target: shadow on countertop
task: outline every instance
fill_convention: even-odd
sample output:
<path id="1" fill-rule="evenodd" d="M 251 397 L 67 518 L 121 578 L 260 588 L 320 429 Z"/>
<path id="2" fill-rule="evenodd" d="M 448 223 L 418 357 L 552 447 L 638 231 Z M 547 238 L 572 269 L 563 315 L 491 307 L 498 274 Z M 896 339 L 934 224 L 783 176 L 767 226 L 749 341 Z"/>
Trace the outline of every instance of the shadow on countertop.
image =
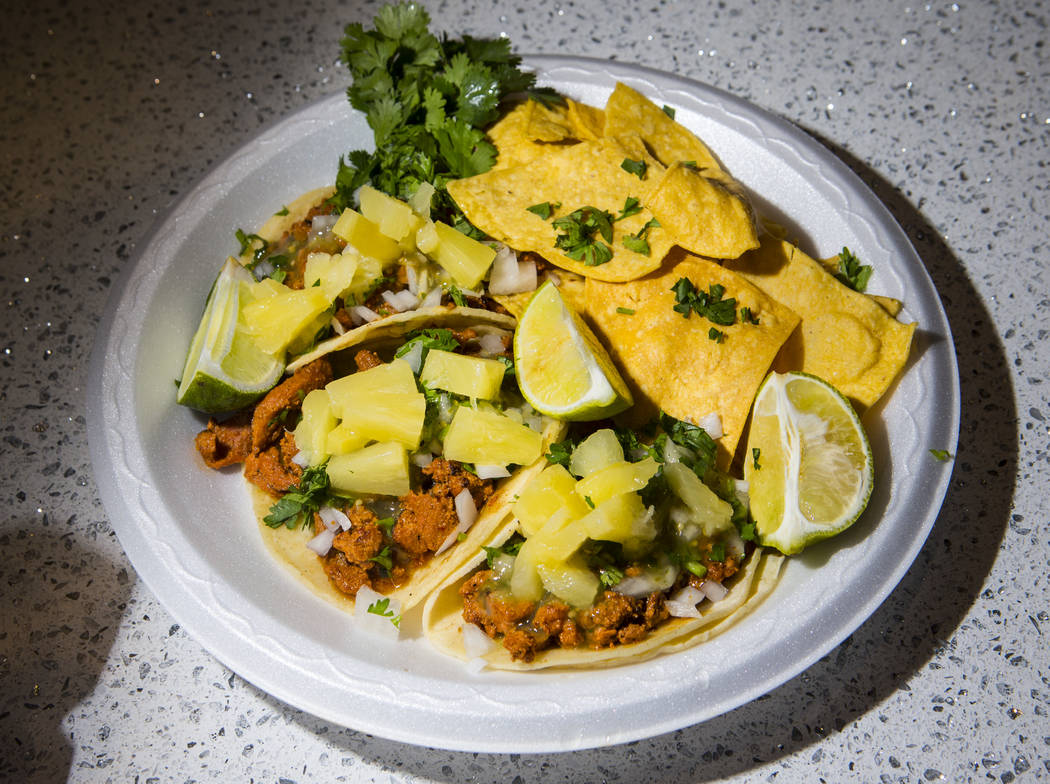
<path id="1" fill-rule="evenodd" d="M 92 692 L 99 680 L 122 619 L 132 583 L 127 572 L 71 533 L 63 534 L 51 527 L 42 527 L 40 517 L 10 521 L 0 539 L 0 724 L 0 781 L 46 783 L 68 781 L 74 752 L 64 721 L 67 715 Z M 110 597 L 105 605 L 97 603 L 97 596 Z M 8 658 L 7 652 L 22 652 L 17 659 Z"/>

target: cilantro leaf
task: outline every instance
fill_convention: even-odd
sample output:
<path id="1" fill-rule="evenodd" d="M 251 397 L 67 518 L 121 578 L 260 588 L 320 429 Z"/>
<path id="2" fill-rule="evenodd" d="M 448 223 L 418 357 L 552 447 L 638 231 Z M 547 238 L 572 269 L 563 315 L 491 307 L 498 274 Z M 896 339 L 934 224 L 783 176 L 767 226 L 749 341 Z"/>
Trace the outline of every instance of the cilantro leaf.
<path id="1" fill-rule="evenodd" d="M 946 462 L 954 456 L 946 450 L 940 449 L 930 449 L 929 452 L 935 459 L 941 462 Z"/>
<path id="2" fill-rule="evenodd" d="M 554 212 L 561 206 L 561 202 L 553 202 L 546 201 L 527 207 L 526 209 L 531 212 L 546 220 L 550 219 Z"/>
<path id="3" fill-rule="evenodd" d="M 849 288 L 863 293 L 866 289 L 869 280 L 873 270 L 870 265 L 862 265 L 847 247 L 843 247 L 839 255 L 839 270 L 834 276 Z"/>
<path id="4" fill-rule="evenodd" d="M 582 260 L 586 266 L 595 266 L 606 263 L 612 258 L 613 252 L 607 243 L 611 243 L 613 234 L 612 225 L 614 219 L 610 213 L 592 206 L 585 206 L 554 220 L 552 225 L 561 232 L 556 236 L 555 247 L 561 250 L 570 258 L 578 261 Z M 606 242 L 598 241 L 594 235 L 599 234 Z"/>
<path id="5" fill-rule="evenodd" d="M 324 465 L 305 469 L 298 485 L 280 498 L 270 509 L 269 514 L 262 519 L 270 528 L 277 528 L 283 525 L 290 529 L 304 527 L 308 521 L 312 522 L 314 512 L 318 511 L 328 500 L 329 479 Z"/>
<path id="6" fill-rule="evenodd" d="M 410 352 L 416 344 L 422 344 L 421 362 L 425 360 L 430 349 L 435 349 L 453 352 L 461 346 L 450 329 L 442 328 L 425 328 L 410 332 L 405 343 L 395 351 L 395 357 L 401 357 Z"/>
<path id="7" fill-rule="evenodd" d="M 722 299 L 726 289 L 719 284 L 711 284 L 707 293 L 698 291 L 693 283 L 687 278 L 680 278 L 671 289 L 675 293 L 676 305 L 672 308 L 687 318 L 692 311 L 714 323 L 725 327 L 734 324 L 736 320 L 736 298 Z"/>
<path id="8" fill-rule="evenodd" d="M 577 442 L 570 437 L 562 441 L 551 444 L 549 450 L 545 456 L 549 464 L 559 464 L 567 468 L 571 457 L 572 452 L 575 447 Z"/>
<path id="9" fill-rule="evenodd" d="M 644 179 L 647 169 L 647 163 L 643 160 L 637 160 L 626 158 L 621 162 L 621 168 L 630 173 L 635 175 L 640 179 Z"/>

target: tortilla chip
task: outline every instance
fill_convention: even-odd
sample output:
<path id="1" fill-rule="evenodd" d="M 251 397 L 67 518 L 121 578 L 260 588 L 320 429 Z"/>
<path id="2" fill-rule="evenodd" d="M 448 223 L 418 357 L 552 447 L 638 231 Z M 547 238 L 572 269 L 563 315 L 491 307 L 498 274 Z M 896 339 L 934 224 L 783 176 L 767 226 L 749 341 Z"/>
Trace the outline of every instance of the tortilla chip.
<path id="1" fill-rule="evenodd" d="M 605 114 L 603 110 L 566 98 L 567 112 L 567 118 L 576 138 L 582 141 L 591 140 L 596 140 L 604 136 Z"/>
<path id="2" fill-rule="evenodd" d="M 679 245 L 696 254 L 711 258 L 735 258 L 759 245 L 754 212 L 739 183 L 722 172 L 698 170 L 675 162 L 655 182 L 646 202 L 663 227 L 675 237 Z"/>
<path id="3" fill-rule="evenodd" d="M 526 103 L 528 110 L 528 122 L 526 128 L 526 134 L 529 141 L 554 143 L 575 139 L 574 131 L 568 117 L 568 109 L 566 104 L 557 104 L 547 105 L 538 101 L 531 100 Z"/>
<path id="4" fill-rule="evenodd" d="M 626 157 L 645 156 L 644 149 L 635 135 L 633 147 L 608 138 L 565 146 L 549 146 L 542 156 L 522 165 L 487 172 L 474 177 L 448 182 L 447 189 L 473 225 L 517 251 L 533 251 L 557 266 L 581 275 L 609 281 L 633 280 L 655 270 L 676 241 L 666 230 L 655 226 L 648 232 L 649 256 L 629 250 L 623 244 L 624 237 L 639 232 L 654 215 L 644 207 L 648 184 L 622 168 L 621 164 Z M 561 253 L 554 245 L 558 232 L 552 222 L 528 211 L 528 207 L 542 202 L 561 203 L 553 217 L 561 217 L 587 205 L 606 210 L 615 216 L 621 211 L 628 195 L 642 199 L 642 211 L 613 224 L 612 260 L 597 266 L 588 266 Z M 654 171 L 662 171 L 657 161 L 646 156 Z M 624 137 L 629 145 L 632 137 Z"/>
<path id="5" fill-rule="evenodd" d="M 802 319 L 802 326 L 785 345 L 774 366 L 778 372 L 797 370 L 819 376 L 833 385 L 861 409 L 871 406 L 883 395 L 905 365 L 916 324 L 900 324 L 869 297 L 843 285 L 819 263 L 791 244 L 773 237 L 764 237 L 761 247 L 726 265 L 799 314 Z"/>
<path id="6" fill-rule="evenodd" d="M 687 255 L 682 260 L 660 272 L 626 284 L 610 284 L 588 279 L 585 296 L 587 317 L 628 382 L 636 402 L 630 413 L 632 421 L 645 422 L 659 410 L 692 423 L 709 414 L 719 414 L 725 435 L 718 441 L 720 465 L 728 466 L 743 433 L 753 398 L 781 347 L 800 321 L 797 315 L 740 276 L 711 261 Z M 735 298 L 738 308 L 748 307 L 760 323 L 738 323 L 723 327 L 693 313 L 687 319 L 673 309 L 676 302 L 672 287 L 682 277 L 690 279 L 698 291 L 707 292 L 713 283 L 725 287 L 724 298 Z M 713 327 L 726 335 L 723 343 L 712 339 L 708 333 Z M 619 307 L 635 311 L 630 315 L 617 311 Z"/>
<path id="7" fill-rule="evenodd" d="M 678 123 L 654 103 L 637 91 L 618 82 L 606 105 L 604 135 L 608 137 L 617 137 L 625 134 L 636 133 L 642 137 L 652 153 L 663 165 L 669 167 L 676 162 L 692 162 L 699 168 L 709 168 L 721 170 L 721 166 L 706 145 L 694 134 Z"/>

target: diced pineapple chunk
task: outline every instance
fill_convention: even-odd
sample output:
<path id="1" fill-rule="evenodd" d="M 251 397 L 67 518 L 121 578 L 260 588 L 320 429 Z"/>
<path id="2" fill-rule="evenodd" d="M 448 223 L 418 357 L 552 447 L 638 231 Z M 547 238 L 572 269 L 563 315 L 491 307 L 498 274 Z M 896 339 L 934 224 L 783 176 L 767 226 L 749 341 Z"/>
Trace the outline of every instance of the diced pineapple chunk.
<path id="1" fill-rule="evenodd" d="M 569 470 L 578 477 L 584 477 L 610 465 L 624 461 L 624 454 L 621 444 L 611 429 L 605 428 L 596 431 L 581 442 L 574 450 L 570 459 Z"/>
<path id="2" fill-rule="evenodd" d="M 300 349 L 312 343 L 320 327 L 327 320 L 331 302 L 319 288 L 295 290 L 282 286 L 282 291 L 270 294 L 268 286 L 254 290 L 263 295 L 246 305 L 242 312 L 247 329 L 262 351 L 278 356 L 287 349 Z"/>
<path id="3" fill-rule="evenodd" d="M 485 465 L 531 464 L 542 455 L 543 440 L 540 434 L 493 410 L 480 410 L 463 405 L 456 410 L 444 439 L 443 454 L 448 459 Z"/>
<path id="4" fill-rule="evenodd" d="M 310 466 L 320 465 L 330 453 L 327 446 L 330 431 L 336 427 L 336 419 L 331 410 L 328 394 L 324 389 L 317 389 L 308 393 L 303 400 L 301 409 L 302 417 L 294 432 L 295 442 L 300 451 L 304 455 Z"/>
<path id="5" fill-rule="evenodd" d="M 664 474 L 672 491 L 687 505 L 694 520 L 701 528 L 704 535 L 710 537 L 732 529 L 732 506 L 720 498 L 687 467 L 681 463 L 669 463 L 664 466 Z"/>
<path id="6" fill-rule="evenodd" d="M 389 394 L 401 394 L 418 393 L 415 379 L 410 365 L 404 359 L 394 359 L 393 361 L 334 380 L 326 386 L 330 396 L 333 409 L 336 416 L 342 418 L 346 411 L 363 406 L 369 406 L 375 401 Z"/>
<path id="7" fill-rule="evenodd" d="M 511 592 L 515 598 L 536 601 L 543 597 L 543 585 L 537 569 L 543 551 L 539 543 L 533 539 L 528 539 L 521 546 L 518 553 L 515 557 L 509 582 Z"/>
<path id="8" fill-rule="evenodd" d="M 424 396 L 417 392 L 407 393 L 395 392 L 370 400 L 367 405 L 343 406 L 340 425 L 369 440 L 397 442 L 414 450 L 419 445 L 426 413 L 426 401 Z"/>
<path id="9" fill-rule="evenodd" d="M 377 225 L 349 207 L 341 215 L 333 227 L 332 231 L 363 255 L 375 258 L 385 265 L 398 259 L 402 252 L 397 242 L 381 233 Z"/>
<path id="10" fill-rule="evenodd" d="M 428 386 L 473 398 L 492 400 L 498 396 L 507 367 L 500 360 L 463 355 L 432 348 L 428 353 L 421 372 L 420 380 Z"/>
<path id="11" fill-rule="evenodd" d="M 583 558 L 577 555 L 562 563 L 538 563 L 537 570 L 545 589 L 573 607 L 588 607 L 593 603 L 600 584 L 599 579 L 590 569 Z"/>
<path id="12" fill-rule="evenodd" d="M 355 495 L 381 495 L 400 496 L 409 492 L 410 486 L 408 452 L 401 443 L 377 443 L 351 453 L 342 455 L 335 455 L 328 461 L 327 472 L 331 486 L 335 491 Z"/>
<path id="13" fill-rule="evenodd" d="M 366 185 L 360 189 L 358 196 L 362 215 L 376 225 L 382 234 L 398 242 L 402 242 L 407 237 L 413 236 L 423 221 L 412 209 L 409 205 L 370 186 Z"/>
<path id="14" fill-rule="evenodd" d="M 417 230 L 415 238 L 415 243 L 419 251 L 425 254 L 430 255 L 434 253 L 440 241 L 433 221 L 428 220 Z"/>
<path id="15" fill-rule="evenodd" d="M 627 493 L 614 496 L 597 506 L 579 521 L 591 539 L 624 543 L 651 540 L 656 536 L 656 527 L 641 498 L 637 493 Z"/>
<path id="16" fill-rule="evenodd" d="M 536 534 L 530 539 L 535 540 L 534 546 L 543 549 L 539 559 L 545 562 L 556 562 L 563 561 L 575 553 L 588 537 L 587 529 L 581 524 L 582 517 L 575 514 L 575 510 L 566 507 L 554 513 Z"/>
<path id="17" fill-rule="evenodd" d="M 494 249 L 473 239 L 442 222 L 434 222 L 433 226 L 438 239 L 437 246 L 431 251 L 424 251 L 449 273 L 457 284 L 468 289 L 474 289 L 482 279 L 494 260 L 496 253 Z"/>
<path id="18" fill-rule="evenodd" d="M 344 424 L 340 423 L 328 432 L 325 444 L 326 454 L 333 455 L 346 454 L 357 450 L 367 445 L 370 439 L 366 436 L 354 431 Z"/>
<path id="19" fill-rule="evenodd" d="M 576 481 L 564 466 L 557 464 L 549 466 L 531 480 L 519 494 L 512 507 L 513 513 L 518 520 L 523 534 L 528 537 L 535 535 L 555 513 L 562 509 L 570 509 L 576 517 L 580 517 L 590 511 L 581 497 L 574 492 Z"/>
<path id="20" fill-rule="evenodd" d="M 597 506 L 615 495 L 630 492 L 636 492 L 645 487 L 660 468 L 652 457 L 648 457 L 636 463 L 624 461 L 617 462 L 589 474 L 579 481 L 576 486 L 576 493 L 582 498 L 588 498 Z"/>
<path id="21" fill-rule="evenodd" d="M 358 265 L 356 256 L 352 253 L 331 255 L 326 253 L 313 253 L 308 256 L 304 273 L 305 288 L 311 288 L 318 284 L 327 298 L 332 302 L 350 287 Z"/>
<path id="22" fill-rule="evenodd" d="M 424 219 L 429 220 L 431 213 L 431 206 L 433 197 L 436 193 L 436 189 L 431 183 L 423 181 L 419 185 L 416 191 L 409 200 L 408 204 L 414 212 Z"/>

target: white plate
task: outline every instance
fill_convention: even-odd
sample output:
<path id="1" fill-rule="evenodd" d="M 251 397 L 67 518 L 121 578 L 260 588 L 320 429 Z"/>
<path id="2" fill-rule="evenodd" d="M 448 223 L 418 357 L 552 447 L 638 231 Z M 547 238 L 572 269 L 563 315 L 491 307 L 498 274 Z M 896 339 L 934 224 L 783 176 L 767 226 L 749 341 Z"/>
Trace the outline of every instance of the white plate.
<path id="1" fill-rule="evenodd" d="M 306 591 L 269 558 L 260 541 L 240 475 L 204 469 L 191 444 L 204 420 L 174 404 L 175 383 L 207 292 L 224 256 L 235 250 L 234 228 L 253 227 L 303 191 L 333 181 L 339 154 L 371 144 L 370 130 L 341 93 L 317 102 L 270 128 L 220 165 L 161 220 L 109 303 L 94 349 L 89 392 L 89 434 L 97 479 L 111 522 L 136 570 L 176 619 L 222 662 L 262 689 L 325 720 L 395 740 L 459 750 L 532 752 L 577 749 L 638 739 L 700 722 L 754 699 L 800 672 L 858 627 L 892 590 L 916 556 L 938 514 L 952 468 L 931 458 L 929 448 L 955 449 L 960 414 L 957 369 L 948 323 L 926 270 L 896 223 L 861 181 L 829 151 L 789 123 L 709 86 L 629 65 L 567 58 L 527 58 L 544 82 L 590 104 L 601 105 L 618 79 L 677 109 L 677 119 L 703 137 L 732 173 L 753 191 L 764 214 L 789 225 L 808 251 L 827 257 L 847 246 L 876 270 L 868 289 L 904 300 L 903 320 L 919 322 L 913 358 L 890 399 L 866 418 L 877 460 L 877 485 L 867 512 L 850 531 L 791 560 L 776 591 L 754 615 L 721 637 L 686 652 L 619 668 L 577 673 L 474 673 L 432 651 L 411 627 L 399 644 L 354 635 L 350 618 Z"/>

